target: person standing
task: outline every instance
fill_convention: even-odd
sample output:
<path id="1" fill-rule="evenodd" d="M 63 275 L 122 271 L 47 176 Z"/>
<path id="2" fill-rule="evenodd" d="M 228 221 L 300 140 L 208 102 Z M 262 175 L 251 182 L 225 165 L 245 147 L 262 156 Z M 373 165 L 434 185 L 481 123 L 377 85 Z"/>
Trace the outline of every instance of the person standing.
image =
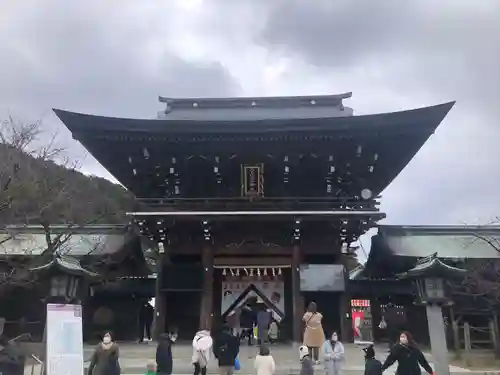
<path id="1" fill-rule="evenodd" d="M 242 331 L 240 339 L 241 338 L 246 336 L 248 340 L 248 345 L 251 346 L 253 342 L 253 327 L 255 319 L 254 317 L 254 313 L 251 307 L 247 303 L 241 308 L 240 319 L 240 324 Z"/>
<path id="2" fill-rule="evenodd" d="M 308 307 L 307 312 L 304 314 L 302 319 L 305 324 L 305 327 L 303 344 L 306 345 L 311 353 L 312 360 L 319 364 L 319 348 L 324 344 L 325 340 L 325 336 L 324 331 L 322 325 L 322 314 L 317 311 L 317 307 L 315 302 L 311 302 Z"/>
<path id="3" fill-rule="evenodd" d="M 389 355 L 382 366 L 382 371 L 384 371 L 396 362 L 398 362 L 396 373 L 404 375 L 421 375 L 420 365 L 430 374 L 433 374 L 433 370 L 420 349 L 416 345 L 410 333 L 408 332 L 404 332 L 400 335 L 398 344 L 393 346 Z"/>
<path id="4" fill-rule="evenodd" d="M 340 375 L 343 366 L 344 358 L 344 353 L 345 353 L 343 344 L 339 341 L 337 332 L 334 331 L 331 336 L 329 340 L 326 340 L 322 346 L 321 354 L 324 364 L 326 375 Z"/>
<path id="5" fill-rule="evenodd" d="M 147 301 L 140 307 L 139 320 L 139 342 L 144 342 L 144 335 L 146 332 L 146 338 L 151 341 L 151 329 L 154 316 L 154 309 L 152 305 Z"/>
<path id="6" fill-rule="evenodd" d="M 378 360 L 376 359 L 373 344 L 368 347 L 363 349 L 365 353 L 365 367 L 364 374 L 367 375 L 382 375 L 382 363 Z"/>
<path id="7" fill-rule="evenodd" d="M 314 368 L 310 356 L 308 347 L 304 345 L 302 345 L 299 349 L 299 355 L 301 366 L 300 375 L 314 375 Z"/>
<path id="8" fill-rule="evenodd" d="M 258 340 L 259 346 L 268 342 L 268 332 L 270 324 L 272 320 L 272 313 L 268 310 L 266 305 L 263 302 L 259 307 L 257 315 Z"/>
<path id="9" fill-rule="evenodd" d="M 112 337 L 110 332 L 106 332 L 103 336 L 102 340 L 95 349 L 90 361 L 90 364 L 88 370 L 88 375 L 120 375 L 119 354 L 119 349 L 117 344 L 112 341 Z"/>
<path id="10" fill-rule="evenodd" d="M 213 345 L 213 340 L 210 335 L 210 331 L 206 329 L 202 329 L 196 333 L 193 339 L 192 343 L 193 351 L 192 358 L 192 362 L 194 366 L 194 375 L 206 375 L 207 371 L 207 366 L 209 362 L 210 358 L 210 351 Z"/>
<path id="11" fill-rule="evenodd" d="M 234 364 L 239 352 L 239 338 L 233 335 L 231 327 L 226 324 L 223 325 L 221 330 L 216 336 L 213 342 L 213 346 L 212 348 L 214 355 L 218 360 L 219 372 L 220 375 L 232 375 L 234 370 Z"/>
<path id="12" fill-rule="evenodd" d="M 398 343 L 399 335 L 399 321 L 398 310 L 396 306 L 391 302 L 387 303 L 383 318 L 383 320 L 385 323 L 385 330 L 387 334 L 387 338 L 389 345 L 389 350 L 391 350 L 392 346 Z"/>
<path id="13" fill-rule="evenodd" d="M 177 334 L 176 330 L 172 330 L 172 332 L 167 334 L 161 334 L 159 338 L 158 345 L 156 351 L 156 361 L 157 365 L 156 367 L 157 375 L 168 375 L 172 374 L 173 366 L 172 345 L 177 339 Z"/>
<path id="14" fill-rule="evenodd" d="M 259 353 L 256 357 L 254 362 L 254 366 L 256 370 L 256 375 L 273 375 L 275 371 L 275 363 L 273 358 L 270 353 L 269 347 L 266 345 L 261 345 L 259 349 Z"/>

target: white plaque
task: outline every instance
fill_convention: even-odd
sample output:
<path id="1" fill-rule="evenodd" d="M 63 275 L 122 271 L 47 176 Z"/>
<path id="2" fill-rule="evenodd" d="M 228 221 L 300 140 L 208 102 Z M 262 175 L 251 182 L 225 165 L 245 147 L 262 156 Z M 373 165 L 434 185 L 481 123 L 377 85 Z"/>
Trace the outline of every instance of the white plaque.
<path id="1" fill-rule="evenodd" d="M 46 347 L 47 369 L 47 375 L 84 375 L 83 348 L 82 305 L 48 304 L 47 307 Z"/>

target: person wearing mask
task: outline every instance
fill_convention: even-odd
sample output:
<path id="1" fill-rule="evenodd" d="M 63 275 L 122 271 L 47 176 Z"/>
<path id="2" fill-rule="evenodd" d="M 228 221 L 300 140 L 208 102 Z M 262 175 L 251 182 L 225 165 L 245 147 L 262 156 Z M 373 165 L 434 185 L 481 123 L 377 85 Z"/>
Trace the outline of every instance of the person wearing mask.
<path id="1" fill-rule="evenodd" d="M 434 372 L 420 349 L 416 345 L 412 338 L 411 334 L 407 332 L 400 333 L 399 342 L 393 346 L 389 355 L 382 366 L 381 370 L 384 371 L 396 362 L 398 362 L 396 374 L 412 375 L 421 375 L 420 365 L 430 374 Z"/>
<path id="2" fill-rule="evenodd" d="M 259 349 L 259 353 L 256 357 L 254 362 L 254 366 L 256 370 L 256 375 L 273 375 L 275 371 L 275 363 L 273 358 L 270 353 L 269 346 L 262 344 Z"/>
<path id="3" fill-rule="evenodd" d="M 323 361 L 326 375 L 340 375 L 343 366 L 344 358 L 344 348 L 343 344 L 339 341 L 337 332 L 334 331 L 331 336 L 330 339 L 325 341 L 321 348 L 321 357 Z"/>
<path id="4" fill-rule="evenodd" d="M 300 375 L 314 375 L 314 369 L 312 361 L 310 357 L 309 350 L 308 346 L 302 345 L 299 349 L 299 357 L 301 365 Z"/>
<path id="5" fill-rule="evenodd" d="M 196 333 L 193 339 L 192 343 L 193 351 L 192 358 L 192 362 L 194 366 L 194 375 L 206 375 L 207 371 L 207 366 L 209 362 L 210 356 L 210 352 L 213 345 L 213 340 L 210 335 L 210 331 L 206 329 L 202 329 Z"/>
<path id="6" fill-rule="evenodd" d="M 220 375 L 233 375 L 235 361 L 238 355 L 240 342 L 238 338 L 232 334 L 232 328 L 225 323 L 220 331 L 216 336 L 214 340 L 212 349 L 215 357 L 217 358 L 218 362 L 219 371 Z"/>
<path id="7" fill-rule="evenodd" d="M 120 375 L 119 354 L 119 349 L 117 344 L 112 341 L 112 337 L 110 332 L 106 332 L 103 336 L 101 342 L 97 345 L 91 358 L 88 370 L 88 375 Z"/>
<path id="8" fill-rule="evenodd" d="M 378 360 L 375 357 L 375 353 L 373 345 L 370 345 L 369 347 L 362 349 L 365 353 L 365 366 L 364 375 L 382 375 L 382 363 Z"/>
<path id="9" fill-rule="evenodd" d="M 304 345 L 308 346 L 312 356 L 312 360 L 319 364 L 319 349 L 325 341 L 325 336 L 324 331 L 322 325 L 322 314 L 317 311 L 317 307 L 315 302 L 311 302 L 308 307 L 307 312 L 304 314 L 302 319 L 305 324 L 304 338 L 303 343 Z"/>
<path id="10" fill-rule="evenodd" d="M 156 352 L 156 370 L 158 375 L 168 375 L 172 374 L 173 364 L 172 348 L 172 344 L 177 340 L 177 331 L 173 329 L 171 333 L 165 334 L 165 333 L 160 335 Z"/>

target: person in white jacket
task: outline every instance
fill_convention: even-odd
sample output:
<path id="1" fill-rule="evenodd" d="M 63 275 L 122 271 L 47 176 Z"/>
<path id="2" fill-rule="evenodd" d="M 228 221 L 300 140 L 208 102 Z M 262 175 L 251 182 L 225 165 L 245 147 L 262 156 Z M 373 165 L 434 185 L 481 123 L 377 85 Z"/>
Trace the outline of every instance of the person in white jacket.
<path id="1" fill-rule="evenodd" d="M 194 375 L 206 375 L 207 370 L 207 366 L 209 362 L 210 358 L 210 352 L 213 344 L 213 340 L 210 335 L 210 331 L 203 329 L 196 333 L 192 343 L 193 351 L 192 358 L 192 362 L 194 366 Z"/>
<path id="2" fill-rule="evenodd" d="M 273 358 L 270 353 L 269 346 L 262 344 L 259 350 L 259 354 L 256 356 L 254 364 L 256 371 L 256 375 L 273 375 L 275 371 L 275 363 Z"/>
<path id="3" fill-rule="evenodd" d="M 326 375 L 339 375 L 342 373 L 342 369 L 344 361 L 344 347 L 342 343 L 338 340 L 338 336 L 337 332 L 333 332 L 330 339 L 326 340 L 323 345 L 321 349 L 321 357 L 324 363 Z"/>

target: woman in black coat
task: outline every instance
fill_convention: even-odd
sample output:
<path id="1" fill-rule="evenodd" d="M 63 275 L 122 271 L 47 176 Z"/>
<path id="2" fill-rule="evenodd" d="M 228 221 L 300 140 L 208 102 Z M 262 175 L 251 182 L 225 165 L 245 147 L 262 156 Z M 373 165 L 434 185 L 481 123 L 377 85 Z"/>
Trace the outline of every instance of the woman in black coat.
<path id="1" fill-rule="evenodd" d="M 382 366 L 382 371 L 384 371 L 397 361 L 398 364 L 396 373 L 400 375 L 421 375 L 420 364 L 429 374 L 433 374 L 433 371 L 425 357 L 415 344 L 410 333 L 408 332 L 404 332 L 400 334 L 399 342 L 392 348 L 390 353 L 386 360 Z"/>

